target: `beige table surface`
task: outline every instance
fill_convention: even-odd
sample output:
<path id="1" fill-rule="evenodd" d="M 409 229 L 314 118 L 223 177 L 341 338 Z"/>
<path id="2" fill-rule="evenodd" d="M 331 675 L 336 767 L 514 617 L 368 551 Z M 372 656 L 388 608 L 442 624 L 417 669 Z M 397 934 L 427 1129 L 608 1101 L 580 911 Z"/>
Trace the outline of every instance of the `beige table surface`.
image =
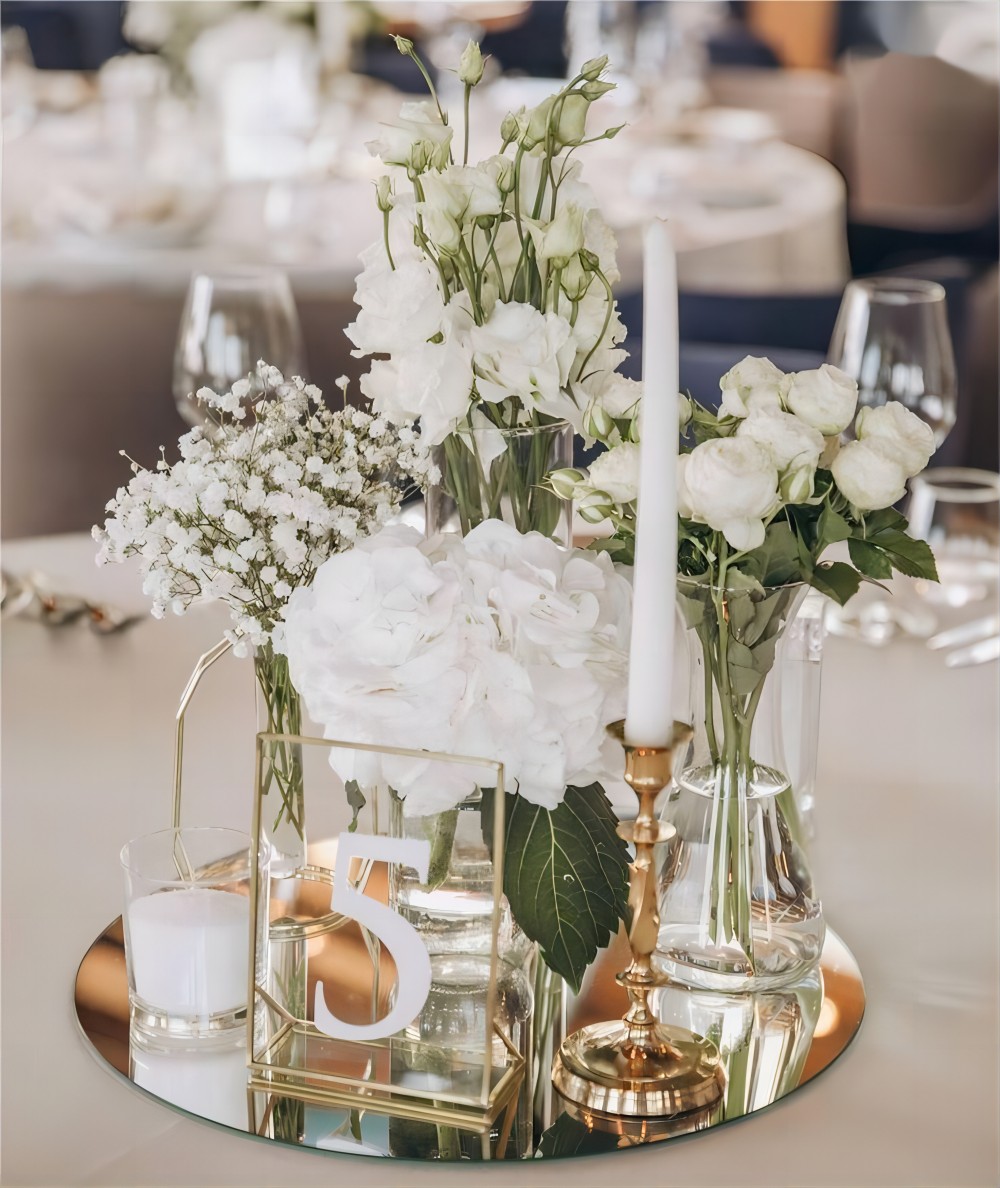
<path id="1" fill-rule="evenodd" d="M 76 1028 L 72 992 L 77 963 L 95 937 L 120 910 L 118 851 L 124 839 L 168 823 L 173 711 L 195 657 L 218 639 L 223 620 L 216 606 L 100 640 L 82 626 L 57 632 L 21 619 L 3 624 L 2 884 L 2 1183 L 12 1185 L 443 1185 L 605 1185 L 623 1176 L 636 1185 L 991 1186 L 998 1183 L 998 666 L 951 671 L 918 644 L 900 643 L 880 652 L 834 638 L 826 646 L 815 867 L 830 922 L 852 946 L 866 978 L 869 1008 L 858 1040 L 831 1070 L 764 1114 L 709 1133 L 650 1148 L 565 1163 L 468 1168 L 363 1160 L 270 1146 L 185 1118 L 142 1097 L 97 1063 Z M 203 719 L 190 729 L 189 757 L 200 784 L 203 823 L 245 825 L 250 761 L 244 741 L 253 721 L 250 669 L 227 659 L 201 695 Z M 97 571 L 85 537 L 19 541 L 2 553 L 6 571 L 40 568 L 67 589 L 141 608 L 136 578 L 124 569 Z"/>

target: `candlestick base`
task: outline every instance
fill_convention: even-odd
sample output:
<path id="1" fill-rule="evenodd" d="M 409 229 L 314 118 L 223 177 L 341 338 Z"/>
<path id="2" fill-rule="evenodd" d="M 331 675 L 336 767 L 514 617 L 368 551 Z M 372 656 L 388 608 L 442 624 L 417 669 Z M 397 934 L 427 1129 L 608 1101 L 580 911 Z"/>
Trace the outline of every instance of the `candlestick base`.
<path id="1" fill-rule="evenodd" d="M 715 1106 L 722 1099 L 725 1079 L 717 1049 L 711 1042 L 683 1029 L 656 1025 L 645 1029 L 640 1042 L 636 1043 L 632 1027 L 624 1020 L 597 1023 L 577 1031 L 565 1040 L 553 1065 L 553 1083 L 560 1095 L 586 1109 L 629 1118 L 661 1118 Z"/>

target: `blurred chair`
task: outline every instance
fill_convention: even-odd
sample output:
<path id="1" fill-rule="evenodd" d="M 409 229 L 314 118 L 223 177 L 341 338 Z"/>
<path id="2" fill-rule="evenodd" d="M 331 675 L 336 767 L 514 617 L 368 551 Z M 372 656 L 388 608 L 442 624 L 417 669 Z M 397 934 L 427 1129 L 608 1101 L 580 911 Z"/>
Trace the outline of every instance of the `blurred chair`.
<path id="1" fill-rule="evenodd" d="M 121 29 L 122 4 L 117 0 L 4 0 L 0 13 L 3 26 L 18 25 L 26 30 L 35 66 L 40 69 L 69 70 L 96 70 L 107 60 L 126 48 Z"/>
<path id="2" fill-rule="evenodd" d="M 765 70 L 742 68 L 722 68 L 713 66 L 705 79 L 711 103 L 725 107 L 746 108 L 764 112 L 771 116 L 785 141 L 831 160 L 835 159 L 837 122 L 843 83 L 838 75 L 816 70 Z"/>
<path id="3" fill-rule="evenodd" d="M 998 102 L 998 85 L 935 58 L 890 53 L 878 59 L 849 59 L 845 70 L 846 90 L 843 126 L 843 167 L 848 181 L 851 252 L 855 272 L 865 272 L 908 259 L 950 254 L 989 260 L 997 256 L 998 168 L 1000 164 Z"/>

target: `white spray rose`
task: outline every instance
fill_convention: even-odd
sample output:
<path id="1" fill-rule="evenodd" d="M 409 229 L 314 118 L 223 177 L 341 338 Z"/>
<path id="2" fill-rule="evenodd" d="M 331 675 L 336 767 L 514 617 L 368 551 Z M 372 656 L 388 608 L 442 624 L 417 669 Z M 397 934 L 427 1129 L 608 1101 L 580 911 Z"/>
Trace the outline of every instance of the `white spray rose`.
<path id="1" fill-rule="evenodd" d="M 890 401 L 883 406 L 862 408 L 858 413 L 855 424 L 856 437 L 860 440 L 877 440 L 896 454 L 908 477 L 913 477 L 926 467 L 935 449 L 934 435 L 930 426 L 898 401 Z"/>
<path id="2" fill-rule="evenodd" d="M 639 471 L 639 446 L 629 442 L 625 442 L 600 455 L 594 460 L 589 469 L 588 486 L 606 493 L 618 504 L 624 504 L 635 500 L 638 495 Z"/>
<path id="3" fill-rule="evenodd" d="M 731 547 L 741 550 L 756 548 L 764 542 L 765 521 L 778 507 L 778 472 L 768 452 L 754 440 L 734 437 L 716 439 L 701 443 L 681 459 L 678 476 L 678 495 L 681 514 L 721 531 Z"/>
<path id="4" fill-rule="evenodd" d="M 833 365 L 823 364 L 819 369 L 792 374 L 785 402 L 788 409 L 825 435 L 840 433 L 850 425 L 855 413 L 858 397 L 858 386 L 855 380 Z"/>
<path id="5" fill-rule="evenodd" d="M 553 313 L 544 314 L 526 303 L 497 302 L 485 325 L 472 328 L 470 335 L 479 395 L 483 400 L 496 403 L 514 395 L 527 409 L 558 417 L 566 417 L 571 401 L 561 393 L 575 352 L 568 321 Z"/>
<path id="6" fill-rule="evenodd" d="M 748 416 L 751 410 L 765 408 L 782 409 L 789 378 L 767 358 L 747 356 L 727 372 L 720 380 L 722 396 L 719 416 L 729 415 L 741 418 Z"/>
<path id="7" fill-rule="evenodd" d="M 397 123 L 382 125 L 383 131 L 378 139 L 368 143 L 369 152 L 387 164 L 409 167 L 444 169 L 448 164 L 453 130 L 443 123 L 435 105 L 429 101 L 407 102 L 402 105 Z"/>
<path id="8" fill-rule="evenodd" d="M 824 436 L 795 415 L 774 408 L 755 408 L 739 425 L 736 436 L 754 440 L 767 451 L 779 474 L 779 488 L 784 502 L 795 503 L 808 499 L 812 495 L 815 472 L 825 446 Z"/>
<path id="9" fill-rule="evenodd" d="M 843 446 L 832 463 L 831 472 L 840 491 L 860 511 L 869 511 L 889 507 L 904 496 L 907 474 L 895 451 L 876 437 L 870 440 L 849 442 Z"/>

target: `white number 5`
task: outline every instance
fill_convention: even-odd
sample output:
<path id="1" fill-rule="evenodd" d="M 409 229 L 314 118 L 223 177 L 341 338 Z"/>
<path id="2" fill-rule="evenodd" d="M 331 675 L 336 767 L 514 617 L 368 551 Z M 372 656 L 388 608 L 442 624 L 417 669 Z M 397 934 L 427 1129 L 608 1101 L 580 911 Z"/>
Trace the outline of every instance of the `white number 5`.
<path id="1" fill-rule="evenodd" d="M 316 1028 L 334 1039 L 362 1041 L 388 1037 L 403 1029 L 421 1012 L 431 986 L 431 965 L 427 950 L 413 926 L 385 905 L 356 891 L 348 882 L 348 870 L 354 857 L 407 865 L 416 869 L 422 881 L 427 880 L 430 856 L 430 843 L 426 841 L 346 833 L 339 836 L 331 904 L 333 910 L 351 918 L 378 938 L 392 954 L 397 968 L 396 1002 L 383 1020 L 365 1025 L 350 1024 L 337 1017 L 327 1007 L 321 982 L 317 982 L 314 1006 L 314 1020 Z"/>

